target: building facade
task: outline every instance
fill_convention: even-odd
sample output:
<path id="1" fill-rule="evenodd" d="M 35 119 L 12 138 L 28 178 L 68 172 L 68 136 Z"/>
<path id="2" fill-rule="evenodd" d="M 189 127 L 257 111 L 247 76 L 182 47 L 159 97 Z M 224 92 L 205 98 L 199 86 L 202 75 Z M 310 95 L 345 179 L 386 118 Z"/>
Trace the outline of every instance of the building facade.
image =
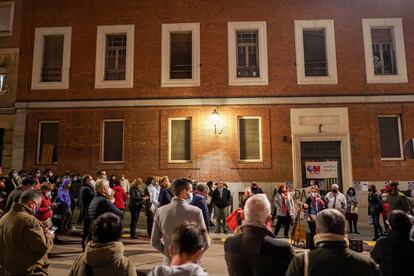
<path id="1" fill-rule="evenodd" d="M 236 3 L 203 1 L 109 1 L 53 1 L 24 1 L 22 12 L 22 33 L 20 41 L 19 80 L 16 108 L 25 129 L 22 157 L 24 168 L 47 167 L 60 172 L 69 170 L 87 174 L 100 169 L 134 178 L 152 175 L 191 176 L 200 181 L 221 179 L 231 184 L 230 188 L 237 193 L 254 178 L 270 193 L 276 183 L 287 182 L 298 188 L 309 185 L 313 180 L 326 189 L 333 183 L 339 183 L 344 190 L 359 182 L 375 183 L 380 186 L 390 179 L 399 180 L 404 190 L 414 177 L 414 162 L 404 154 L 404 143 L 414 137 L 414 83 L 413 79 L 414 49 L 414 1 L 405 0 L 327 1 L 240 1 Z"/>

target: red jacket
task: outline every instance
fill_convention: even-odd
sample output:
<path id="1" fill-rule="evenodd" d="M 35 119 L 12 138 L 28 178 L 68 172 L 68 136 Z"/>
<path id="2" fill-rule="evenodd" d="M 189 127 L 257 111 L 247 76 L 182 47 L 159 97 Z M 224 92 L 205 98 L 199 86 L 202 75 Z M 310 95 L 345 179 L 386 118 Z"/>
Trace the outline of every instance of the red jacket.
<path id="1" fill-rule="evenodd" d="M 38 220 L 43 221 L 48 220 L 46 219 L 51 218 L 53 213 L 50 207 L 52 203 L 50 198 L 43 195 L 42 194 L 42 198 L 41 205 L 36 215 L 36 218 L 38 218 Z"/>
<path id="2" fill-rule="evenodd" d="M 115 193 L 114 196 L 115 201 L 114 204 L 118 209 L 124 209 L 125 207 L 125 201 L 127 198 L 126 192 L 124 190 L 121 186 L 115 186 L 111 189 L 113 189 Z"/>

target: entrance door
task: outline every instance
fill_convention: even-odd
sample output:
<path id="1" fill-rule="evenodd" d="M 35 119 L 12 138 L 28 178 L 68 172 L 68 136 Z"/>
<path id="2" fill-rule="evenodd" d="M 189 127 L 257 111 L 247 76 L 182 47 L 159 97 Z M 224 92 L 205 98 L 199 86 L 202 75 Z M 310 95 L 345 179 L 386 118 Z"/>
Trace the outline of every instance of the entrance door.
<path id="1" fill-rule="evenodd" d="M 301 142 L 301 161 L 302 171 L 303 187 L 307 187 L 313 182 L 319 186 L 321 192 L 325 192 L 331 189 L 331 184 L 338 184 L 342 192 L 343 186 L 342 174 L 341 155 L 341 141 L 313 141 L 311 142 Z M 326 161 L 332 161 L 337 162 L 337 178 L 307 178 L 305 162 L 324 162 Z"/>

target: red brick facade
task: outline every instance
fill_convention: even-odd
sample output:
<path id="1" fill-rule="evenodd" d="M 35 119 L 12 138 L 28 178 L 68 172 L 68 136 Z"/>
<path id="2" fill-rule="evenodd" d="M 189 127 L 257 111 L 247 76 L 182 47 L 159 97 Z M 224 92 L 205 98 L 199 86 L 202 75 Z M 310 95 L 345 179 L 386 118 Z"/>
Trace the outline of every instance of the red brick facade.
<path id="1" fill-rule="evenodd" d="M 344 1 L 336 0 L 298 1 L 228 1 L 176 0 L 130 1 L 96 0 L 56 1 L 37 0 L 24 2 L 18 98 L 20 102 L 47 101 L 140 99 L 278 97 L 398 95 L 414 93 L 414 36 L 414 0 L 391 1 L 387 0 Z M 243 182 L 254 178 L 259 181 L 272 182 L 292 181 L 292 140 L 282 138 L 291 136 L 290 108 L 348 107 L 353 180 L 381 181 L 391 179 L 414 180 L 414 161 L 381 161 L 380 155 L 377 116 L 381 114 L 401 114 L 403 140 L 414 137 L 414 103 L 297 105 L 234 105 L 218 106 L 224 125 L 223 134 L 215 136 L 208 117 L 213 110 L 211 106 L 122 107 L 77 109 L 30 109 L 27 113 L 24 164 L 27 169 L 36 166 L 36 157 L 39 120 L 56 120 L 60 122 L 59 145 L 59 163 L 51 167 L 60 172 L 68 169 L 84 173 L 103 168 L 118 174 L 126 173 L 132 177 L 154 175 L 168 175 L 172 177 L 191 175 L 202 181 L 221 178 L 227 181 Z M 402 18 L 408 77 L 408 84 L 366 84 L 364 50 L 361 18 Z M 297 85 L 296 70 L 294 20 L 334 19 L 335 31 L 338 85 Z M 227 25 L 231 21 L 267 21 L 267 38 L 269 86 L 228 86 Z M 200 22 L 201 86 L 185 88 L 161 88 L 161 23 L 189 23 Z M 98 25 L 120 25 L 135 24 L 134 71 L 134 87 L 122 89 L 94 89 L 95 67 L 96 33 Z M 44 90 L 32 91 L 30 87 L 33 57 L 34 29 L 38 27 L 72 27 L 70 90 Z M 237 116 L 262 116 L 263 162 L 249 164 L 238 162 Z M 168 164 L 168 117 L 192 117 L 192 164 Z M 102 119 L 125 119 L 124 164 L 109 165 L 100 163 Z"/>

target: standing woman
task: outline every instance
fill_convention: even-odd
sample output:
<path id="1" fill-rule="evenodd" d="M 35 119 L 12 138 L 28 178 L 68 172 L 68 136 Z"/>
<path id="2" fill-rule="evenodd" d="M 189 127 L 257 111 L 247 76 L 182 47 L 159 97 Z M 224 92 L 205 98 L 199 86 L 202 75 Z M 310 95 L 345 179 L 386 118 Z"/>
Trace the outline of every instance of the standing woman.
<path id="1" fill-rule="evenodd" d="M 282 224 L 284 225 L 284 237 L 287 238 L 289 237 L 289 231 L 292 220 L 292 216 L 294 215 L 294 204 L 293 199 L 289 193 L 288 189 L 286 184 L 281 184 L 279 187 L 275 196 L 275 201 L 274 201 L 276 209 L 277 222 L 274 233 L 277 237 Z"/>
<path id="2" fill-rule="evenodd" d="M 129 194 L 130 199 L 129 202 L 129 208 L 131 213 L 130 232 L 130 238 L 135 239 L 137 239 L 136 228 L 139 218 L 140 209 L 141 209 L 143 201 L 146 199 L 143 194 L 143 192 L 141 186 L 143 184 L 141 178 L 137 178 L 139 179 L 134 180 L 130 187 Z"/>
<path id="3" fill-rule="evenodd" d="M 160 190 L 158 200 L 158 201 L 161 207 L 170 203 L 173 197 L 173 195 L 169 188 L 171 187 L 170 182 L 168 176 L 162 176 L 160 180 Z"/>
<path id="4" fill-rule="evenodd" d="M 114 193 L 114 197 L 115 201 L 114 204 L 119 210 L 124 211 L 125 207 L 125 203 L 127 198 L 126 191 L 121 187 L 120 182 L 119 180 L 115 179 L 113 182 L 114 187 L 113 185 L 112 189 Z"/>
<path id="5" fill-rule="evenodd" d="M 41 185 L 41 195 L 42 199 L 40 207 L 37 213 L 36 212 L 36 217 L 39 221 L 44 222 L 45 222 L 46 225 L 51 226 L 52 224 L 51 219 L 53 214 L 52 210 L 53 204 L 52 206 L 51 196 L 51 192 L 53 188 L 51 183 L 45 182 Z"/>
<path id="6" fill-rule="evenodd" d="M 311 249 L 315 249 L 313 237 L 315 236 L 316 232 L 316 217 L 319 212 L 326 208 L 325 202 L 324 201 L 321 197 L 319 189 L 315 186 L 311 186 L 311 195 L 307 198 L 305 203 L 303 205 L 304 210 L 307 211 L 306 216 L 308 225 L 307 242 L 307 247 Z"/>
<path id="7" fill-rule="evenodd" d="M 379 222 L 379 217 L 383 209 L 382 203 L 377 192 L 376 186 L 374 184 L 370 184 L 368 188 L 369 193 L 368 198 L 368 202 L 369 204 L 368 209 L 369 215 L 371 215 L 373 221 L 374 231 L 374 241 L 378 239 L 380 234 L 381 236 L 382 234 L 382 230 L 381 226 Z"/>
<path id="8" fill-rule="evenodd" d="M 346 219 L 348 220 L 349 228 L 349 233 L 361 234 L 358 231 L 357 227 L 358 215 L 358 210 L 357 205 L 358 207 L 358 202 L 355 190 L 352 186 L 347 191 L 346 197 L 347 201 Z M 353 232 L 352 225 L 354 226 L 354 230 Z"/>

